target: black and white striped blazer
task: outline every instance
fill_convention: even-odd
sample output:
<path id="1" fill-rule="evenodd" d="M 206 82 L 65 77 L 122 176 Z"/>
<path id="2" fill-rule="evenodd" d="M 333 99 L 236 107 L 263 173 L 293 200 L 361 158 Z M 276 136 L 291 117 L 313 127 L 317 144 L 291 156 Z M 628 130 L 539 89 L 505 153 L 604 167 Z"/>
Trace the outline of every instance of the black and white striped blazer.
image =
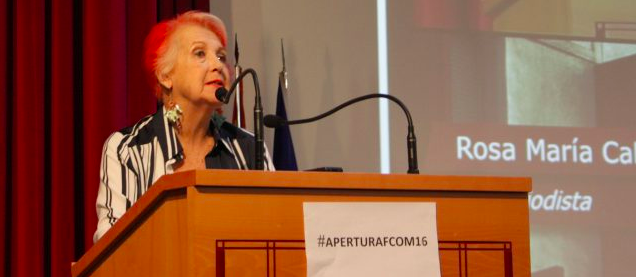
<path id="1" fill-rule="evenodd" d="M 98 220 L 97 229 L 93 237 L 96 242 L 149 188 L 159 177 L 174 172 L 174 167 L 183 157 L 183 149 L 177 138 L 173 128 L 164 116 L 165 108 L 160 111 L 144 118 L 134 125 L 123 129 L 110 135 L 103 147 L 100 174 L 100 182 L 96 204 Z M 214 147 L 206 157 L 206 168 L 241 169 L 253 169 L 255 164 L 254 157 L 255 145 L 253 135 L 246 131 L 215 117 L 210 123 L 210 127 L 216 142 Z M 265 159 L 265 170 L 274 170 L 273 164 L 266 148 Z"/>

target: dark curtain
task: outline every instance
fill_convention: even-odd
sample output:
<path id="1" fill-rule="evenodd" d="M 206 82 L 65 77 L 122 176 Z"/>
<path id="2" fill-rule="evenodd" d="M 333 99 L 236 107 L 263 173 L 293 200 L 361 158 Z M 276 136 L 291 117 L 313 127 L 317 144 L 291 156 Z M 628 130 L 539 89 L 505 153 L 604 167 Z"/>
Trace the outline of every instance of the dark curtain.
<path id="1" fill-rule="evenodd" d="M 0 274 L 4 276 L 70 276 L 70 263 L 78 259 L 92 244 L 92 236 L 96 226 L 95 201 L 99 179 L 99 162 L 103 143 L 109 134 L 135 122 L 156 109 L 156 101 L 143 76 L 141 50 L 144 37 L 152 25 L 158 21 L 192 9 L 209 11 L 209 2 L 200 0 L 115 0 L 103 1 L 81 0 L 5 0 L 0 5 L 0 124 L 0 182 Z"/>

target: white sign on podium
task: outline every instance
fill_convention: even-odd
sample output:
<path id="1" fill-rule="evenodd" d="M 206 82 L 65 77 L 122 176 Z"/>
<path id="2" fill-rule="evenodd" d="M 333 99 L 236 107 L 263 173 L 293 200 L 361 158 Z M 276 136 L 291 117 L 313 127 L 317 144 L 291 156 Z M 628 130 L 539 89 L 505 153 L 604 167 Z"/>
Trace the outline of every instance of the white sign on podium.
<path id="1" fill-rule="evenodd" d="M 338 202 L 336 203 L 304 203 L 305 242 L 307 261 L 307 277 L 348 276 L 440 276 L 440 270 L 436 221 L 436 203 L 417 203 L 357 202 L 353 203 Z"/>

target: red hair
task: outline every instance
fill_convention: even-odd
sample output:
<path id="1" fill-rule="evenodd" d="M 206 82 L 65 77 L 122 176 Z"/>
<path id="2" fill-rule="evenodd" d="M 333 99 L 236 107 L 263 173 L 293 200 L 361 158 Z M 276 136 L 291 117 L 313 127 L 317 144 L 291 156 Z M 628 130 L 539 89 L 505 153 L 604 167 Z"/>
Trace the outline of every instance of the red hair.
<path id="1" fill-rule="evenodd" d="M 175 47 L 172 42 L 172 38 L 176 31 L 180 27 L 190 24 L 200 26 L 209 30 L 217 36 L 224 47 L 227 47 L 227 38 L 225 25 L 219 18 L 209 13 L 198 11 L 190 11 L 179 15 L 175 18 L 163 21 L 153 26 L 146 38 L 144 44 L 144 59 L 143 63 L 146 77 L 151 86 L 155 87 L 155 94 L 160 101 L 162 98 L 162 91 L 159 82 L 157 78 L 157 74 L 166 74 L 173 68 L 176 51 Z"/>

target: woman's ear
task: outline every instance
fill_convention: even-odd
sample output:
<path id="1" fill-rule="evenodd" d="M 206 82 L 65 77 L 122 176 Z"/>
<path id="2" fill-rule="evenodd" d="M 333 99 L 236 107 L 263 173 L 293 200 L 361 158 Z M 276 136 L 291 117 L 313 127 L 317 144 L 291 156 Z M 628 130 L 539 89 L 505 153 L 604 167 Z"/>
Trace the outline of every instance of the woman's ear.
<path id="1" fill-rule="evenodd" d="M 171 77 L 168 74 L 156 73 L 156 76 L 159 83 L 163 88 L 167 90 L 171 90 L 173 85 Z"/>

